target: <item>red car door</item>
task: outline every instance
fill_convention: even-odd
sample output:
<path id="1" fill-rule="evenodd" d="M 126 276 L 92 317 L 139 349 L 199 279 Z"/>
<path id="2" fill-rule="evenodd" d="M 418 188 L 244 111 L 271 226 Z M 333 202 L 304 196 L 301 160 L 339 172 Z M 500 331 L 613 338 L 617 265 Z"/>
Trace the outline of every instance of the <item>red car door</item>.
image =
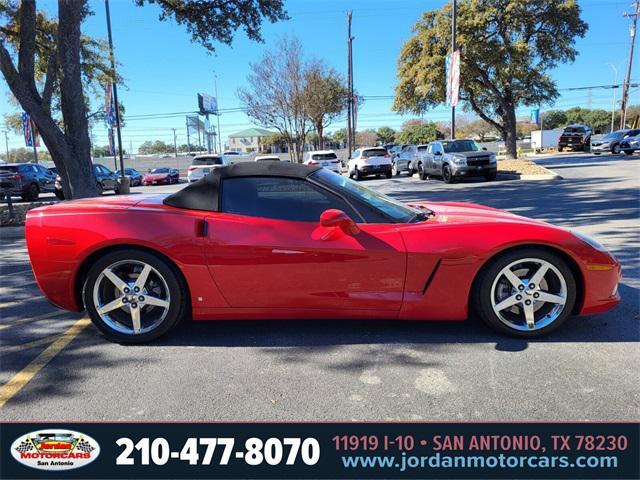
<path id="1" fill-rule="evenodd" d="M 342 200 L 304 181 L 291 179 L 256 178 L 224 180 L 223 191 L 228 200 L 219 213 L 212 213 L 207 217 L 208 231 L 205 247 L 206 260 L 212 276 L 227 301 L 232 307 L 247 308 L 279 308 L 400 310 L 402 301 L 407 257 L 401 236 L 392 224 L 358 224 L 361 232 L 353 236 L 320 226 L 319 219 L 321 211 L 328 208 L 337 208 L 349 214 L 356 215 Z M 251 182 L 258 184 L 258 198 Z M 239 203 L 230 197 L 237 193 Z M 247 198 L 254 196 L 253 203 Z"/>

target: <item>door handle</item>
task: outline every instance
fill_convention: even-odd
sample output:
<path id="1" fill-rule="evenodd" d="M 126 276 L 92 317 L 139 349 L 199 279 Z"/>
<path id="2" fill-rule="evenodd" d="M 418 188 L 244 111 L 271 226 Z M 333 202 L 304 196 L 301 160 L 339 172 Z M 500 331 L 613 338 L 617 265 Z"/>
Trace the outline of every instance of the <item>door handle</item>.
<path id="1" fill-rule="evenodd" d="M 196 225 L 196 236 L 205 238 L 208 237 L 209 229 L 209 225 L 207 221 L 207 220 L 202 219 L 204 220 L 199 220 Z"/>

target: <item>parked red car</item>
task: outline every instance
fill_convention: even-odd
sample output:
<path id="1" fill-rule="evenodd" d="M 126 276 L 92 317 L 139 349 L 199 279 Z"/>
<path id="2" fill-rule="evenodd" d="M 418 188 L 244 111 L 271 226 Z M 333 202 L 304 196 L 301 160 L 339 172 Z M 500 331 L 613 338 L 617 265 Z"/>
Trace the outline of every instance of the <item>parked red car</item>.
<path id="1" fill-rule="evenodd" d="M 169 184 L 179 183 L 179 172 L 177 169 L 167 168 L 157 168 L 153 169 L 143 177 L 142 184 L 146 186 L 150 185 Z"/>
<path id="2" fill-rule="evenodd" d="M 619 302 L 620 263 L 601 245 L 584 235 L 510 213 L 473 204 L 420 202 L 406 205 L 323 168 L 278 162 L 246 162 L 214 169 L 208 176 L 171 195 L 134 195 L 72 201 L 28 211 L 26 223 L 26 239 L 32 267 L 39 286 L 51 302 L 70 311 L 87 310 L 93 322 L 109 340 L 128 343 L 145 342 L 167 333 L 182 319 L 279 319 L 348 318 L 464 321 L 472 308 L 491 326 L 504 333 L 530 338 L 556 330 L 570 314 L 593 314 L 610 309 Z"/>

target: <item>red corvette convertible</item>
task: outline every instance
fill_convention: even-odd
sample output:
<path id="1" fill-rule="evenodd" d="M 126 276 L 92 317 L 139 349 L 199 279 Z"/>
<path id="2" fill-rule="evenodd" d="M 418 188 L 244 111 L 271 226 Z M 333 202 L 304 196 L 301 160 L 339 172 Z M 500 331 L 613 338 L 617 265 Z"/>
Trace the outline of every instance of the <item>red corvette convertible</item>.
<path id="1" fill-rule="evenodd" d="M 109 340 L 126 343 L 145 342 L 163 335 L 183 319 L 264 319 L 353 318 L 419 320 L 465 320 L 471 308 L 488 324 L 501 332 L 523 337 L 539 336 L 558 328 L 570 314 L 591 314 L 607 310 L 619 303 L 620 264 L 602 245 L 580 234 L 495 209 L 463 203 L 401 203 L 325 169 L 277 162 L 250 162 L 214 169 L 210 175 L 172 195 L 134 195 L 72 201 L 29 211 L 26 223 L 26 239 L 34 273 L 41 290 L 56 306 L 73 311 L 87 310 L 92 320 Z"/>

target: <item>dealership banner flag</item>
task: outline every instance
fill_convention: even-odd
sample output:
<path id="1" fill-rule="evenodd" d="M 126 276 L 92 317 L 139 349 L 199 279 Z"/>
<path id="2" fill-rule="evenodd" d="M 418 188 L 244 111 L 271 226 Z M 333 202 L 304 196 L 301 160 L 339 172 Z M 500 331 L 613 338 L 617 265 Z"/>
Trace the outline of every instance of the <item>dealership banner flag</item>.
<path id="1" fill-rule="evenodd" d="M 0 469 L 3 478 L 22 479 L 38 478 L 91 479 L 188 479 L 204 478 L 219 479 L 466 479 L 640 479 L 639 441 L 640 427 L 637 423 L 290 423 L 47 423 L 0 423 Z"/>
<path id="2" fill-rule="evenodd" d="M 108 128 L 108 141 L 109 153 L 111 156 L 115 156 L 115 146 L 114 133 L 112 128 Z"/>
<path id="3" fill-rule="evenodd" d="M 535 108 L 530 111 L 530 124 L 532 124 L 539 125 L 540 123 L 539 118 L 540 120 L 540 112 L 539 108 Z"/>
<path id="4" fill-rule="evenodd" d="M 35 126 L 29 115 L 25 112 L 22 112 L 21 118 L 22 122 L 23 135 L 25 140 L 25 147 L 40 147 L 40 142 L 39 135 Z"/>
<path id="5" fill-rule="evenodd" d="M 454 107 L 458 105 L 459 99 L 460 75 L 460 50 L 457 50 L 446 57 L 446 83 L 447 87 L 446 92 L 446 101 L 447 105 Z"/>
<path id="6" fill-rule="evenodd" d="M 112 84 L 108 81 L 106 85 L 105 98 L 105 107 L 106 121 L 108 125 L 112 128 L 117 127 L 117 119 L 115 105 L 115 101 L 112 92 Z"/>

